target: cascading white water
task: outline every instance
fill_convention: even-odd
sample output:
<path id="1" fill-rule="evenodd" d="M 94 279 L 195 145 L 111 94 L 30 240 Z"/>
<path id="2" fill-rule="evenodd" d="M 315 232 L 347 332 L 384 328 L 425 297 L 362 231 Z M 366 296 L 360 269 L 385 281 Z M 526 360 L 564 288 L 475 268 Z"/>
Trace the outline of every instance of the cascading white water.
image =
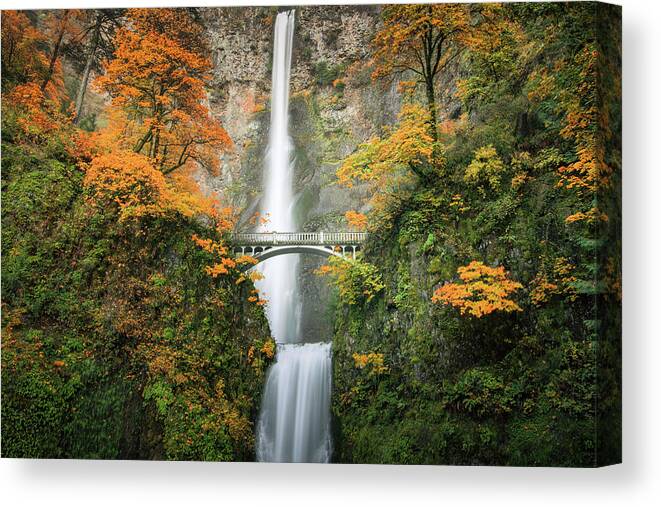
<path id="1" fill-rule="evenodd" d="M 279 13 L 276 19 L 274 38 L 274 51 L 273 55 L 270 130 L 264 177 L 264 191 L 261 214 L 269 221 L 260 227 L 261 232 L 288 232 L 297 230 L 293 213 L 293 194 L 292 187 L 294 166 L 291 160 L 292 144 L 288 131 L 289 79 L 294 26 L 294 10 Z M 298 327 L 300 308 L 297 287 L 298 255 L 285 255 L 268 260 L 261 268 L 265 279 L 256 286 L 268 301 L 268 314 L 272 332 L 278 342 L 299 342 Z"/>
<path id="2" fill-rule="evenodd" d="M 259 461 L 278 462 L 328 462 L 331 454 L 330 420 L 331 366 L 331 346 L 325 343 L 305 343 L 300 331 L 301 313 L 300 293 L 298 289 L 298 256 L 290 254 L 269 259 L 260 265 L 265 278 L 257 283 L 257 288 L 268 302 L 267 313 L 272 333 L 278 343 L 276 362 L 268 372 L 257 429 L 257 457 Z M 261 232 L 296 232 L 297 226 L 293 211 L 294 198 L 292 188 L 294 165 L 291 159 L 292 145 L 288 130 L 289 80 L 295 14 L 293 9 L 278 14 L 275 25 L 272 76 L 271 121 L 265 171 L 262 215 L 269 221 L 259 228 Z"/>
<path id="3" fill-rule="evenodd" d="M 276 462 L 329 462 L 331 449 L 329 408 L 331 389 L 331 351 L 329 343 L 307 343 L 279 345 L 277 361 L 270 370 L 265 388 L 259 428 L 258 457 L 259 461 Z"/>

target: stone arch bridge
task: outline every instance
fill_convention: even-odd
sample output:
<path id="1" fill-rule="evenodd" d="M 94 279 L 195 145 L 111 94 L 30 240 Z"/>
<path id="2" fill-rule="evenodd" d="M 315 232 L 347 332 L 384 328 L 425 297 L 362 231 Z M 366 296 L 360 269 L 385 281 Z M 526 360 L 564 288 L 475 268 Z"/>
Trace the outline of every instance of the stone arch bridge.
<path id="1" fill-rule="evenodd" d="M 355 259 L 367 237 L 367 233 L 355 232 L 270 232 L 266 233 L 234 233 L 231 238 L 235 255 L 249 255 L 255 258 L 260 262 L 279 255 L 295 253 L 319 255 L 325 257 L 334 256 Z"/>

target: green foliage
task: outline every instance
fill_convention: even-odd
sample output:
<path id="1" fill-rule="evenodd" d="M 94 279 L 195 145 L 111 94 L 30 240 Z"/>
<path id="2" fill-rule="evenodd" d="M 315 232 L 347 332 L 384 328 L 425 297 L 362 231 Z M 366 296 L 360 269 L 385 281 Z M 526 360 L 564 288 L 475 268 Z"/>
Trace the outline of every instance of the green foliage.
<path id="1" fill-rule="evenodd" d="M 403 263 L 398 266 L 398 273 L 397 292 L 393 298 L 394 303 L 399 310 L 412 310 L 416 307 L 414 305 L 413 290 L 414 290 L 411 283 L 410 274 L 407 268 Z"/>
<path id="2" fill-rule="evenodd" d="M 445 403 L 454 410 L 463 411 L 478 417 L 491 416 L 501 416 L 511 412 L 514 402 L 514 395 L 513 390 L 510 386 L 506 386 L 503 379 L 489 372 L 476 369 L 470 369 L 463 373 L 455 383 L 449 386 L 445 393 Z"/>
<path id="3" fill-rule="evenodd" d="M 436 185 L 417 185 L 385 197 L 370 244 L 364 247 L 364 257 L 380 268 L 383 286 L 368 307 L 338 305 L 334 343 L 333 413 L 337 422 L 334 459 L 340 462 L 478 464 L 532 466 L 590 466 L 618 461 L 620 456 L 619 387 L 620 263 L 619 160 L 618 17 L 616 9 L 599 11 L 594 4 L 515 4 L 488 8 L 491 32 L 472 39 L 456 74 L 468 77 L 458 84 L 465 112 L 439 136 L 445 161 L 443 179 Z M 454 279 L 457 268 L 476 260 L 490 266 L 503 266 L 523 287 L 518 301 L 523 311 L 480 318 L 462 316 L 446 307 L 434 307 L 429 301 L 435 290 Z M 604 129 L 604 156 L 614 179 L 591 193 L 583 179 L 572 179 L 573 188 L 558 184 L 570 178 L 560 168 L 593 161 L 580 153 L 581 127 Z M 356 374 L 352 355 L 370 349 L 382 354 L 389 371 L 369 382 Z M 610 218 L 591 222 L 574 212 L 598 205 Z M 598 123 L 584 107 L 592 99 L 609 115 Z M 595 57 L 603 74 L 590 74 Z"/>
<path id="4" fill-rule="evenodd" d="M 60 382 L 54 384 L 48 373 L 40 369 L 27 367 L 19 369 L 3 366 L 2 376 L 3 390 L 2 417 L 3 427 L 2 452 L 4 457 L 43 458 L 58 458 L 63 456 L 59 437 L 66 407 L 59 390 Z M 3 351 L 3 363 L 8 353 Z"/>
<path id="5" fill-rule="evenodd" d="M 192 242 L 191 235 L 210 236 L 204 225 L 178 216 L 120 224 L 112 211 L 90 208 L 81 183 L 83 174 L 67 156 L 54 157 L 44 146 L 14 144 L 3 139 L 2 197 L 3 309 L 2 394 L 3 456 L 20 457 L 107 459 L 111 458 L 245 460 L 254 458 L 254 444 L 251 425 L 262 390 L 263 376 L 272 358 L 261 353 L 252 361 L 248 354 L 254 344 L 261 348 L 270 335 L 262 309 L 246 301 L 253 284 L 247 281 L 237 286 L 233 278 L 214 280 L 203 271 L 212 259 Z"/>
<path id="6" fill-rule="evenodd" d="M 334 279 L 335 284 L 338 288 L 340 298 L 342 302 L 348 305 L 363 305 L 370 302 L 384 287 L 379 269 L 374 265 L 359 259 L 351 260 L 335 257 L 331 257 L 327 266 L 322 267 L 319 274 L 330 274 Z"/>
<path id="7" fill-rule="evenodd" d="M 320 60 L 314 64 L 314 75 L 317 82 L 320 86 L 329 86 L 345 72 L 346 68 L 344 64 L 330 64 L 325 60 Z"/>
<path id="8" fill-rule="evenodd" d="M 170 386 L 165 382 L 161 380 L 158 380 L 149 384 L 143 391 L 143 396 L 146 402 L 151 401 L 155 403 L 157 411 L 160 416 L 164 416 L 167 414 L 168 408 L 174 401 L 174 395 Z"/>
<path id="9" fill-rule="evenodd" d="M 586 2 L 478 6 L 454 47 L 464 52 L 445 69 L 438 112 L 414 92 L 408 95 L 398 123 L 349 157 L 338 174 L 347 182 L 367 181 L 379 187 L 371 203 L 370 238 L 359 261 L 331 260 L 328 270 L 338 286 L 333 369 L 334 460 L 342 462 L 546 466 L 590 466 L 615 462 L 621 457 L 621 346 L 620 45 L 618 10 Z M 119 223 L 115 211 L 90 207 L 82 185 L 83 171 L 71 157 L 73 135 L 61 125 L 24 125 L 30 109 L 3 107 L 2 150 L 2 290 L 2 388 L 3 456 L 46 458 L 138 458 L 190 460 L 248 460 L 254 458 L 253 419 L 273 350 L 262 308 L 245 302 L 253 284 L 230 277 L 212 279 L 203 271 L 214 259 L 191 242 L 191 235 L 213 236 L 204 224 L 176 215 Z M 524 286 L 517 302 L 523 311 L 475 319 L 431 302 L 432 294 L 471 261 L 504 268 Z M 357 88 L 369 84 L 369 64 L 345 76 L 345 66 L 321 60 L 314 65 L 316 84 L 335 89 L 328 103 L 339 108 L 346 81 Z M 317 116 L 317 132 L 325 126 L 316 97 L 297 99 Z M 438 142 L 429 136 L 431 118 L 447 110 L 459 111 L 438 124 Z M 97 117 L 82 118 L 78 126 L 93 131 Z M 344 142 L 348 134 L 335 126 L 332 143 Z M 299 212 L 313 205 L 309 191 L 299 203 Z M 384 43 L 382 56 L 388 60 L 398 49 Z M 339 32 L 324 34 L 331 45 Z"/>

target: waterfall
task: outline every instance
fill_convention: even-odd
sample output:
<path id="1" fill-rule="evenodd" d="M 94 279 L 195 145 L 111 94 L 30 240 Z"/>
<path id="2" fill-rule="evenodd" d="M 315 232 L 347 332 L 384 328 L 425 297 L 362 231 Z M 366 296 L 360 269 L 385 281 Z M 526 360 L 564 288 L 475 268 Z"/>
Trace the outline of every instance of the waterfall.
<path id="1" fill-rule="evenodd" d="M 258 460 L 262 461 L 275 462 L 329 462 L 331 446 L 330 442 L 329 411 L 331 384 L 331 355 L 330 344 L 307 343 L 279 345 L 277 361 L 271 369 L 266 383 L 259 430 Z"/>
<path id="2" fill-rule="evenodd" d="M 294 26 L 294 10 L 279 13 L 275 24 L 272 81 L 270 129 L 264 176 L 264 191 L 261 214 L 269 221 L 260 227 L 261 232 L 289 232 L 297 230 L 293 213 L 293 179 L 294 165 L 291 160 L 292 144 L 288 131 L 289 109 L 289 79 Z M 256 286 L 268 301 L 268 314 L 273 336 L 281 343 L 299 341 L 300 303 L 297 287 L 298 255 L 286 255 L 274 258 L 264 263 L 262 270 L 265 279 Z"/>
<path id="3" fill-rule="evenodd" d="M 257 457 L 259 461 L 280 462 L 328 462 L 331 454 L 330 420 L 331 366 L 331 345 L 326 343 L 307 343 L 301 335 L 301 303 L 298 285 L 298 255 L 289 254 L 270 259 L 259 265 L 265 278 L 257 283 L 257 288 L 267 301 L 267 313 L 272 333 L 278 343 L 276 361 L 268 372 L 257 429 Z M 295 14 L 294 10 L 278 13 L 275 24 L 272 75 L 271 119 L 264 177 L 264 193 L 262 201 L 262 216 L 269 220 L 259 228 L 261 232 L 290 232 L 298 230 L 293 211 L 293 177 L 292 144 L 289 134 L 289 83 Z"/>

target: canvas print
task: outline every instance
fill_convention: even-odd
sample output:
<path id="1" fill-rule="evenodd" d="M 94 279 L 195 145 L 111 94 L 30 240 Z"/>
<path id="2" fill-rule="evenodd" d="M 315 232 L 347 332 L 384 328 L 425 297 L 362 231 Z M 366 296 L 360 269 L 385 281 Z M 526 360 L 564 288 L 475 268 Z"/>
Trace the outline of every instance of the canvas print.
<path id="1" fill-rule="evenodd" d="M 2 18 L 2 457 L 333 463 L 595 467 L 621 461 L 621 8 L 596 1 L 261 7 L 4 10 Z"/>

